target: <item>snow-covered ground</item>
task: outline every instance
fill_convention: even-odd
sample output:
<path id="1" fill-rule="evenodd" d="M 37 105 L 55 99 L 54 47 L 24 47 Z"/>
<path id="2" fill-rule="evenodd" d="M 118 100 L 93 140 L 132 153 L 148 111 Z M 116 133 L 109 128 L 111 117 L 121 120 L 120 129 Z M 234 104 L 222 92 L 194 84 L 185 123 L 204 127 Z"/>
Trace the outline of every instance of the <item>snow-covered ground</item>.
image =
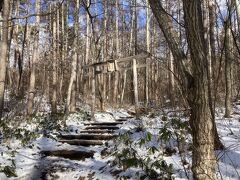
<path id="1" fill-rule="evenodd" d="M 116 133 L 121 135 L 116 139 L 109 142 L 104 146 L 84 147 L 80 146 L 76 146 L 60 143 L 55 139 L 57 132 L 77 134 L 84 128 L 84 122 L 86 122 L 86 114 L 82 112 L 69 115 L 65 121 L 65 126 L 61 125 L 59 130 L 54 130 L 48 133 L 41 130 L 40 126 L 41 118 L 31 123 L 21 123 L 20 127 L 25 128 L 31 132 L 38 134 L 23 147 L 21 141 L 14 138 L 6 142 L 4 141 L 0 147 L 0 156 L 1 170 L 12 176 L 16 173 L 17 177 L 8 178 L 4 173 L 0 173 L 0 179 L 53 179 L 99 179 L 108 180 L 124 178 L 131 179 L 155 179 L 155 173 L 161 174 L 161 177 L 169 177 L 173 179 L 186 179 L 191 176 L 191 153 L 189 150 L 191 147 L 191 137 L 188 133 L 188 129 L 186 113 L 169 109 L 159 111 L 155 111 L 147 115 L 143 115 L 139 120 L 131 119 L 124 123 Z M 236 105 L 232 117 L 228 119 L 223 118 L 223 109 L 217 109 L 216 118 L 217 127 L 220 137 L 226 148 L 224 151 L 217 151 L 216 154 L 218 160 L 217 175 L 218 179 L 240 179 L 240 106 Z M 88 151 L 95 151 L 94 157 L 81 160 L 72 160 L 63 158 L 43 156 L 39 153 L 44 150 L 58 150 L 60 149 Z M 103 122 L 112 122 L 117 118 L 130 116 L 125 109 L 109 109 L 106 113 L 98 112 L 95 116 L 96 121 Z M 135 157 L 140 160 L 135 162 Z M 138 167 L 134 167 L 136 163 Z"/>

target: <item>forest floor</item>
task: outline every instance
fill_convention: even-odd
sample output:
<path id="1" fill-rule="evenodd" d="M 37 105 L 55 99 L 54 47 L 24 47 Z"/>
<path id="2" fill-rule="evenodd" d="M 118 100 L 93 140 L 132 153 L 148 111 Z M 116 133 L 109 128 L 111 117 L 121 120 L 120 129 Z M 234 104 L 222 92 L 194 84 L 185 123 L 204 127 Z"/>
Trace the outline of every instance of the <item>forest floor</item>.
<path id="1" fill-rule="evenodd" d="M 0 170 L 0 179 L 35 179 L 91 179 L 110 180 L 123 178 L 128 179 L 187 179 L 192 176 L 190 171 L 191 163 L 191 150 L 192 146 L 190 132 L 187 121 L 188 117 L 188 112 L 177 109 L 166 109 L 154 110 L 146 114 L 142 114 L 138 119 L 134 118 L 128 119 L 116 127 L 120 127 L 113 132 L 117 137 L 111 140 L 106 140 L 103 145 L 85 146 L 71 145 L 57 141 L 59 134 L 70 134 L 75 135 L 81 133 L 86 126 L 86 122 L 89 122 L 86 112 L 81 110 L 77 113 L 71 114 L 64 119 L 65 125 L 61 124 L 62 120 L 49 118 L 46 114 L 40 114 L 29 121 L 22 121 L 18 123 L 16 129 L 16 123 L 11 124 L 12 129 L 2 124 L 5 127 L 3 133 L 3 138 L 7 134 L 11 134 L 7 141 L 3 139 L 0 149 L 0 161 L 1 165 Z M 217 175 L 218 179 L 240 179 L 240 105 L 235 104 L 232 118 L 223 118 L 224 109 L 218 108 L 216 111 L 216 121 L 218 130 L 220 137 L 226 148 L 224 151 L 216 151 L 217 161 L 218 159 Z M 116 122 L 117 119 L 131 116 L 128 112 L 129 109 L 108 109 L 107 112 L 97 112 L 95 116 L 96 122 Z M 60 150 L 94 152 L 93 157 L 89 157 L 78 159 L 43 155 L 42 151 L 55 151 Z"/>

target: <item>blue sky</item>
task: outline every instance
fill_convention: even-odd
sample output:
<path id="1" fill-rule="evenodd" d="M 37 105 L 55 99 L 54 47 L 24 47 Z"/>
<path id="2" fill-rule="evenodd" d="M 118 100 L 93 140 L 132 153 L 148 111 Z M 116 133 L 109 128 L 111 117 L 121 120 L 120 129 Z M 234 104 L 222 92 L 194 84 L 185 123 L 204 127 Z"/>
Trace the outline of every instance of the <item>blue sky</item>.
<path id="1" fill-rule="evenodd" d="M 145 18 L 146 14 L 145 12 L 145 8 L 142 7 L 138 7 L 138 25 L 141 29 L 142 28 L 145 26 Z M 218 3 L 221 10 L 221 12 L 225 17 L 226 15 L 227 10 L 226 5 L 226 0 L 217 0 L 217 4 Z M 99 19 L 103 18 L 103 4 L 102 6 L 101 0 L 98 0 L 97 3 L 97 10 L 100 15 L 98 18 Z M 124 9 L 129 12 L 129 5 L 128 1 L 124 0 L 120 0 L 120 4 L 124 4 Z M 34 13 L 35 0 L 30 0 L 31 2 L 30 12 L 33 13 Z M 81 14 L 80 17 L 81 18 L 80 21 L 84 22 L 82 18 L 84 17 L 84 8 L 81 8 L 80 13 Z M 72 25 L 73 23 L 73 17 L 71 16 L 69 16 L 69 25 Z M 127 13 L 125 17 L 126 18 L 126 22 L 129 23 L 129 13 Z M 144 5 L 142 0 L 138 0 L 138 4 L 141 6 L 145 6 Z M 30 22 L 34 22 L 34 18 L 33 16 L 30 20 Z M 42 2 L 44 1 L 51 2 L 51 0 L 42 0 Z M 94 11 L 94 5 L 92 5 L 92 11 Z M 114 4 L 114 1 L 111 1 L 109 0 L 110 3 Z M 63 0 L 57 0 L 60 2 Z M 68 0 L 64 0 L 66 1 Z M 44 7 L 43 9 L 45 9 Z M 121 21 L 120 22 L 121 24 Z"/>

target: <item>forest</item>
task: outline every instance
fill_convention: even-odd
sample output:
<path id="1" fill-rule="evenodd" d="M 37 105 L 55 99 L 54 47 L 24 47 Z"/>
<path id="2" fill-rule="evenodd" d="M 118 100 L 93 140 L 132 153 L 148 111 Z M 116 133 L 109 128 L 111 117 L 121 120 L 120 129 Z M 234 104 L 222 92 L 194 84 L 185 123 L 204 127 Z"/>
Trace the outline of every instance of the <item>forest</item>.
<path id="1" fill-rule="evenodd" d="M 0 179 L 33 180 L 62 180 L 111 180 L 120 179 L 143 180 L 240 180 L 240 174 L 240 0 L 0 0 Z"/>

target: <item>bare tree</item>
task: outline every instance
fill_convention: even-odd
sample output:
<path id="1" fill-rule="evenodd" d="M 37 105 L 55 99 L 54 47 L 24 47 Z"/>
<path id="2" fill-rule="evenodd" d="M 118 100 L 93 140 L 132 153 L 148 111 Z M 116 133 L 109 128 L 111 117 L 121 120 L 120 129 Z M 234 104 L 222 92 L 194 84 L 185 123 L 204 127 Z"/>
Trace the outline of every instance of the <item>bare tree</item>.
<path id="1" fill-rule="evenodd" d="M 231 80 L 232 64 L 233 60 L 232 49 L 233 45 L 232 47 L 231 25 L 231 21 L 233 5 L 233 1 L 231 0 L 229 0 L 228 3 L 228 14 L 227 18 L 225 22 L 225 44 L 225 93 L 226 91 L 225 100 L 225 117 L 229 118 L 231 114 L 232 108 L 232 101 L 231 103 L 232 97 L 232 84 Z"/>
<path id="2" fill-rule="evenodd" d="M 235 4 L 237 17 L 238 31 L 239 33 L 240 31 L 240 7 L 239 0 L 235 0 Z"/>
<path id="3" fill-rule="evenodd" d="M 52 93 L 51 102 L 52 114 L 56 114 L 57 112 L 57 20 L 56 13 L 54 13 L 52 19 L 52 28 L 53 44 L 53 52 L 52 71 Z M 55 6 L 53 9 L 56 8 Z"/>
<path id="4" fill-rule="evenodd" d="M 71 75 L 68 88 L 67 100 L 66 107 L 67 112 L 74 112 L 76 109 L 76 105 L 75 98 L 77 97 L 73 96 L 77 93 L 73 91 L 76 91 L 76 84 L 77 68 L 77 64 L 78 54 L 77 50 L 78 44 L 78 39 L 79 21 L 79 8 L 80 4 L 79 0 L 75 0 L 75 4 L 74 19 L 74 36 L 75 34 L 74 43 L 74 54 L 72 62 L 71 71 Z M 73 101 L 72 103 L 70 102 Z"/>
<path id="5" fill-rule="evenodd" d="M 150 53 L 150 40 L 151 42 L 150 33 L 150 11 L 149 0 L 146 0 L 146 44 L 148 53 Z M 149 100 L 149 64 L 150 64 L 147 59 L 146 61 L 145 78 L 145 104 L 147 107 Z"/>
<path id="6" fill-rule="evenodd" d="M 38 50 L 39 42 L 39 36 L 40 20 L 40 16 L 36 16 L 36 23 L 35 21 L 36 26 L 35 30 L 34 41 L 33 55 L 31 63 L 30 74 L 30 80 L 28 94 L 27 112 L 28 115 L 31 115 L 33 112 L 33 107 L 35 92 L 35 88 L 36 70 L 36 64 L 38 60 L 39 56 Z M 38 15 L 40 13 L 41 1 L 42 0 L 36 0 L 35 9 L 35 10 Z"/>
<path id="7" fill-rule="evenodd" d="M 211 113 L 211 108 L 209 103 L 208 74 L 207 63 L 208 65 L 208 58 L 206 46 L 206 42 L 204 38 L 204 28 L 202 18 L 202 2 L 199 0 L 188 1 L 190 0 L 183 0 L 183 4 L 186 35 L 191 57 L 192 71 L 188 71 L 184 64 L 187 58 L 179 46 L 176 36 L 177 33 L 173 30 L 172 20 L 163 8 L 161 1 L 155 0 L 150 0 L 150 5 L 169 46 L 172 52 L 178 72 L 181 77 L 181 86 L 184 93 L 191 108 L 190 124 L 192 129 L 193 143 L 193 149 L 192 170 L 194 179 L 215 179 L 215 169 L 216 161 L 214 153 L 214 138 L 215 136 L 214 125 Z"/>
<path id="8" fill-rule="evenodd" d="M 8 55 L 7 50 L 8 52 L 8 37 L 9 23 L 8 19 L 9 19 L 10 8 L 10 4 L 9 0 L 5 0 L 3 1 L 2 12 L 2 16 L 3 20 L 2 27 L 2 31 L 0 45 L 0 50 L 1 48 L 0 55 L 0 118 L 2 117 L 4 106 L 4 96 L 6 75 L 6 67 Z"/>
<path id="9" fill-rule="evenodd" d="M 115 11 L 116 15 L 115 24 L 116 24 L 115 28 L 116 40 L 115 39 L 116 43 L 116 54 L 118 58 L 120 54 L 119 51 L 120 51 L 119 42 L 119 0 L 116 0 L 115 5 L 116 13 Z M 117 72 L 114 72 L 114 79 L 113 100 L 114 103 L 117 103 L 118 97 L 118 88 L 119 76 L 119 72 L 115 71 Z"/>

